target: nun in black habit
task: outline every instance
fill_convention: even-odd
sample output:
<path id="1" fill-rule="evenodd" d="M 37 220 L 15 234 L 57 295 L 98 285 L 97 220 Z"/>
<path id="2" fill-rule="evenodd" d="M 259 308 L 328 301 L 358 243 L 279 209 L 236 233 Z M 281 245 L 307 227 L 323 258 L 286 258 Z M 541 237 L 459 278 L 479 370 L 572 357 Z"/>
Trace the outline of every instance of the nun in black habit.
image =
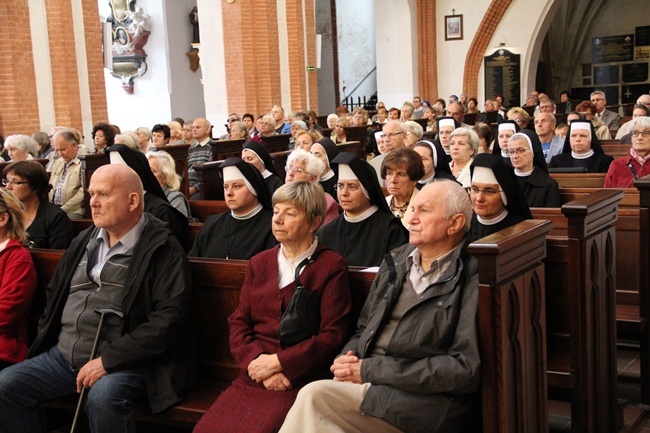
<path id="1" fill-rule="evenodd" d="M 242 160 L 251 164 L 260 171 L 266 183 L 271 195 L 280 187 L 284 184 L 277 171 L 270 155 L 267 149 L 259 143 L 255 141 L 250 140 L 246 142 L 242 151 Z"/>
<path id="2" fill-rule="evenodd" d="M 187 252 L 190 248 L 188 218 L 170 204 L 164 192 L 155 176 L 151 170 L 147 158 L 141 151 L 130 148 L 122 144 L 115 144 L 105 150 L 109 158 L 111 164 L 118 163 L 126 164 L 138 174 L 142 182 L 145 191 L 144 200 L 144 211 L 149 213 L 160 220 L 167 223 L 170 230 Z"/>
<path id="3" fill-rule="evenodd" d="M 337 174 L 336 165 L 333 161 L 340 151 L 334 142 L 329 138 L 325 137 L 313 143 L 310 152 L 316 156 L 324 162 L 326 167 L 325 171 L 321 175 L 319 182 L 325 192 L 336 198 L 337 196 L 335 186 L 338 180 L 336 174 Z"/>
<path id="4" fill-rule="evenodd" d="M 506 165 L 511 166 L 510 155 L 509 157 L 507 145 L 510 137 L 515 134 L 520 132 L 520 126 L 513 120 L 507 120 L 499 123 L 497 129 L 497 136 L 494 141 L 494 144 L 492 148 L 492 155 L 500 155 Z"/>
<path id="5" fill-rule="evenodd" d="M 470 192 L 474 213 L 471 220 L 470 241 L 474 241 L 516 224 L 532 217 L 529 207 L 516 179 L 512 169 L 506 165 L 498 155 L 486 154 L 478 154 L 470 168 L 472 178 Z"/>
<path id="6" fill-rule="evenodd" d="M 447 156 L 439 142 L 428 140 L 421 140 L 414 144 L 414 150 L 419 153 L 422 158 L 425 171 L 425 175 L 418 182 L 415 187 L 420 189 L 427 184 L 439 179 L 443 179 L 456 180 L 452 173 L 447 160 Z"/>
<path id="7" fill-rule="evenodd" d="M 352 153 L 342 152 L 332 160 L 338 165 L 338 183 L 346 187 L 337 189 L 340 206 L 345 210 L 337 218 L 324 226 L 317 233 L 319 243 L 332 249 L 345 258 L 350 266 L 359 266 L 368 267 L 379 266 L 385 254 L 409 241 L 408 233 L 399 219 L 395 218 L 389 208 L 377 179 L 376 172 L 372 166 Z"/>
<path id="8" fill-rule="evenodd" d="M 231 210 L 217 215 L 210 216 L 205 222 L 195 241 L 194 245 L 188 255 L 196 257 L 203 257 L 247 260 L 258 253 L 278 244 L 271 231 L 272 215 L 271 195 L 261 174 L 255 167 L 239 158 L 232 157 L 225 160 L 219 167 L 222 172 L 224 183 L 224 195 L 226 202 Z M 237 180 L 244 184 L 238 185 Z"/>
<path id="9" fill-rule="evenodd" d="M 515 175 L 525 197 L 529 207 L 561 207 L 561 202 L 558 182 L 549 176 L 540 140 L 537 135 L 532 131 L 525 129 L 509 138 L 509 151 L 513 152 L 510 156 Z"/>
<path id="10" fill-rule="evenodd" d="M 436 137 L 436 143 L 440 144 L 446 156 L 446 162 L 449 163 L 451 162 L 450 150 L 449 149 L 451 136 L 450 135 L 453 131 L 461 126 L 459 122 L 452 117 L 441 116 L 436 119 L 438 133 Z"/>
<path id="11" fill-rule="evenodd" d="M 593 125 L 590 121 L 573 121 L 569 126 L 562 153 L 553 157 L 549 165 L 550 169 L 559 168 L 565 168 L 578 167 L 582 168 L 589 173 L 607 173 L 613 157 L 605 154 L 599 140 L 596 135 Z"/>

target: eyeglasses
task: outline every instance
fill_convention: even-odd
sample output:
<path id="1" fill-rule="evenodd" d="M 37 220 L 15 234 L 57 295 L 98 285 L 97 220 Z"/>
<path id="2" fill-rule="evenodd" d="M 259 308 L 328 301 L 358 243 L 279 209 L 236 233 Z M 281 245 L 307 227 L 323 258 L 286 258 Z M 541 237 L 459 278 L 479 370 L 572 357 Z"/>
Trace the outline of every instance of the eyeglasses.
<path id="1" fill-rule="evenodd" d="M 14 185 L 20 185 L 29 183 L 26 181 L 14 181 L 6 179 L 3 179 L 2 181 L 2 185 L 4 186 L 8 186 L 9 184 Z"/>
<path id="2" fill-rule="evenodd" d="M 480 194 L 481 193 L 486 196 L 491 197 L 498 193 L 502 192 L 502 190 L 495 190 L 491 188 L 481 189 L 477 187 L 473 186 L 471 186 L 470 190 L 471 194 L 476 195 Z"/>
<path id="3" fill-rule="evenodd" d="M 234 119 L 228 118 L 230 119 L 227 119 L 228 124 L 229 123 L 236 122 L 237 120 L 238 119 Z"/>
<path id="4" fill-rule="evenodd" d="M 307 171 L 300 167 L 293 167 L 288 165 L 286 166 L 285 167 L 285 171 L 288 173 L 292 172 L 295 173 L 301 174 L 306 172 Z"/>
<path id="5" fill-rule="evenodd" d="M 337 190 L 342 191 L 346 188 L 351 192 L 355 192 L 359 190 L 361 186 L 354 184 L 350 184 L 336 183 L 333 187 Z"/>
<path id="6" fill-rule="evenodd" d="M 403 134 L 405 133 L 403 132 L 392 132 L 394 133 L 389 133 L 383 134 L 379 137 L 383 138 L 390 138 L 392 136 Z"/>
<path id="7" fill-rule="evenodd" d="M 645 138 L 646 138 L 650 137 L 650 130 L 646 130 L 642 131 L 632 131 L 631 133 L 632 137 L 635 137 L 642 136 Z"/>
<path id="8" fill-rule="evenodd" d="M 508 150 L 507 153 L 512 156 L 517 154 L 520 155 L 528 151 L 528 149 L 522 148 L 517 148 L 519 149 Z"/>

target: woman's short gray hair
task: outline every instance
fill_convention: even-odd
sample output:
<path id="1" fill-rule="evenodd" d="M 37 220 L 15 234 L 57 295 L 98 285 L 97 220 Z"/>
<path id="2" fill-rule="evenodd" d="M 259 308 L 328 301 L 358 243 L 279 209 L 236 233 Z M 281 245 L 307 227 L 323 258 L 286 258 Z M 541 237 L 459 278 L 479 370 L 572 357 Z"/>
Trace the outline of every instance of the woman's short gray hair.
<path id="1" fill-rule="evenodd" d="M 422 138 L 424 131 L 421 125 L 414 121 L 407 121 L 402 124 L 402 129 L 406 132 L 411 132 L 415 134 L 418 138 L 418 139 Z"/>
<path id="2" fill-rule="evenodd" d="M 315 176 L 319 179 L 325 168 L 325 164 L 319 159 L 314 155 L 302 149 L 296 149 L 292 151 L 287 160 L 287 164 L 290 164 L 295 161 L 298 162 L 306 162 L 306 169 L 307 173 L 311 176 Z"/>
<path id="3" fill-rule="evenodd" d="M 19 134 L 10 135 L 5 141 L 4 147 L 8 149 L 13 147 L 14 148 L 23 151 L 25 151 L 34 157 L 38 156 L 39 148 L 39 144 L 33 138 L 26 135 Z"/>
<path id="4" fill-rule="evenodd" d="M 177 191 L 180 189 L 181 179 L 175 170 L 175 162 L 169 153 L 162 151 L 150 151 L 145 154 L 148 159 L 154 159 L 158 160 L 160 170 L 166 178 L 165 185 L 169 187 L 173 191 Z"/>
<path id="5" fill-rule="evenodd" d="M 246 137 L 248 133 L 248 129 L 247 125 L 243 122 L 239 121 L 235 121 L 231 126 L 231 131 L 238 131 L 244 135 L 244 137 Z"/>
<path id="6" fill-rule="evenodd" d="M 640 116 L 642 117 L 637 117 L 634 121 L 633 127 L 637 125 L 641 126 L 645 129 L 650 129 L 650 117 L 644 116 Z"/>
<path id="7" fill-rule="evenodd" d="M 473 130 L 465 127 L 461 127 L 455 129 L 450 135 L 450 139 L 456 136 L 468 136 L 468 143 L 473 150 L 473 156 L 476 156 L 478 149 L 479 138 L 477 133 Z"/>
<path id="8" fill-rule="evenodd" d="M 440 179 L 433 182 L 445 183 L 447 187 L 444 198 L 445 208 L 444 216 L 448 219 L 454 215 L 459 213 L 464 215 L 465 219 L 465 224 L 462 231 L 465 233 L 469 232 L 473 210 L 470 198 L 465 188 L 462 187 L 459 183 L 454 180 L 446 179 Z"/>
<path id="9" fill-rule="evenodd" d="M 289 202 L 305 213 L 308 223 L 312 224 L 318 216 L 320 220 L 319 228 L 325 218 L 327 207 L 324 190 L 318 182 L 295 181 L 285 184 L 276 190 L 272 198 L 272 202 L 273 206 L 279 203 Z"/>

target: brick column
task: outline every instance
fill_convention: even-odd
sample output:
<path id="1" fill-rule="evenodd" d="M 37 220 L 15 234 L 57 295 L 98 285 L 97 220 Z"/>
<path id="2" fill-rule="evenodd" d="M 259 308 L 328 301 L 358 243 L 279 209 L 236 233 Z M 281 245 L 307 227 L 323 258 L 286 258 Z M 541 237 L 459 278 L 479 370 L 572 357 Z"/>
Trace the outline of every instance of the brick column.
<path id="1" fill-rule="evenodd" d="M 0 105 L 0 133 L 5 137 L 10 134 L 21 133 L 30 135 L 40 129 L 40 125 L 34 67 L 28 4 L 28 0 L 2 0 L 0 4 Z"/>
<path id="2" fill-rule="evenodd" d="M 84 33 L 86 49 L 88 75 L 90 86 L 90 92 L 92 117 L 94 123 L 108 120 L 103 54 L 101 24 L 99 20 L 98 2 L 94 1 L 84 1 L 82 4 L 83 9 L 84 27 Z"/>
<path id="3" fill-rule="evenodd" d="M 467 54 L 464 71 L 463 88 L 464 93 L 471 95 L 477 95 L 478 91 L 478 80 L 479 70 L 482 64 L 484 54 L 490 42 L 495 31 L 503 17 L 512 0 L 493 0 L 487 10 L 475 34 Z"/>
<path id="4" fill-rule="evenodd" d="M 418 90 L 421 97 L 432 101 L 438 96 L 437 52 L 436 27 L 436 6 L 435 2 L 424 0 L 417 0 L 418 53 Z"/>
<path id="5" fill-rule="evenodd" d="M 71 126 L 83 131 L 78 78 L 75 50 L 74 33 L 71 2 L 62 0 L 45 0 L 52 71 L 51 70 L 56 121 L 57 125 Z"/>

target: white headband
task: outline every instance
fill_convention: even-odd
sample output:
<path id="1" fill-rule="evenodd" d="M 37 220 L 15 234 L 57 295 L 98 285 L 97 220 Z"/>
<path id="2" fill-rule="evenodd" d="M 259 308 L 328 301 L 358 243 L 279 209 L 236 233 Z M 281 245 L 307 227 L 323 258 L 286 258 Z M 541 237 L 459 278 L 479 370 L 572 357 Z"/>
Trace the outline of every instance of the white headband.
<path id="1" fill-rule="evenodd" d="M 534 153 L 532 143 L 530 139 L 526 134 L 521 133 L 517 133 L 510 137 L 508 144 L 512 141 L 514 140 L 521 139 L 525 139 L 528 145 L 531 152 L 532 153 Z"/>
<path id="2" fill-rule="evenodd" d="M 573 121 L 571 124 L 571 130 L 587 130 L 589 133 L 589 137 L 590 141 L 592 139 L 591 134 L 591 124 L 590 122 L 582 121 Z"/>
<path id="3" fill-rule="evenodd" d="M 516 129 L 515 124 L 511 123 L 502 123 L 498 125 L 498 130 L 499 132 L 503 130 L 511 130 L 516 133 Z"/>
<path id="4" fill-rule="evenodd" d="M 253 195 L 257 197 L 257 193 L 255 189 L 245 176 L 243 174 L 238 167 L 234 166 L 228 166 L 223 168 L 223 179 L 224 183 L 233 180 L 243 180 L 246 186 Z"/>
<path id="5" fill-rule="evenodd" d="M 452 119 L 442 119 L 440 120 L 439 121 L 439 128 L 441 128 L 445 126 L 450 126 L 455 129 L 456 125 L 455 126 L 455 121 Z"/>
<path id="6" fill-rule="evenodd" d="M 505 207 L 507 204 L 507 198 L 500 184 L 497 180 L 492 169 L 488 168 L 489 167 L 475 166 L 473 172 L 471 180 L 472 182 L 476 181 L 477 182 L 489 184 L 495 184 L 499 185 L 500 194 Z"/>
<path id="7" fill-rule="evenodd" d="M 369 201 L 370 199 L 369 194 L 363 184 L 358 178 L 348 164 L 338 164 L 338 180 L 358 180 L 364 194 Z"/>

